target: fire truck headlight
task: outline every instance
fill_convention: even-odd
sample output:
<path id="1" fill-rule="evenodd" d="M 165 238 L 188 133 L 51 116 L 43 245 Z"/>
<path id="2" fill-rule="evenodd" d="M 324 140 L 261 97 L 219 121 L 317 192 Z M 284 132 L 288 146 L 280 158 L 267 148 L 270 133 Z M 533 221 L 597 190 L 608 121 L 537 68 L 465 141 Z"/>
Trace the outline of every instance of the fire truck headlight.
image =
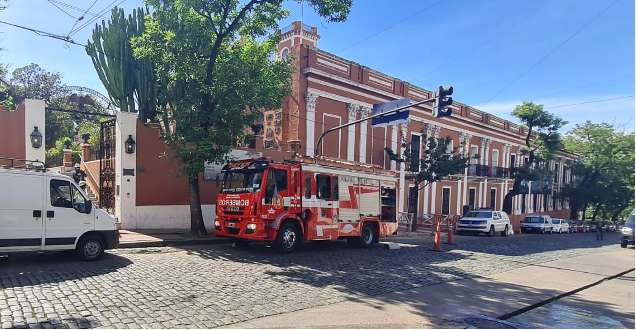
<path id="1" fill-rule="evenodd" d="M 220 227 L 220 222 L 217 220 L 215 220 L 214 225 L 216 227 Z"/>
<path id="2" fill-rule="evenodd" d="M 246 229 L 253 230 L 255 230 L 257 226 L 255 225 L 257 224 L 251 223 L 246 225 Z"/>

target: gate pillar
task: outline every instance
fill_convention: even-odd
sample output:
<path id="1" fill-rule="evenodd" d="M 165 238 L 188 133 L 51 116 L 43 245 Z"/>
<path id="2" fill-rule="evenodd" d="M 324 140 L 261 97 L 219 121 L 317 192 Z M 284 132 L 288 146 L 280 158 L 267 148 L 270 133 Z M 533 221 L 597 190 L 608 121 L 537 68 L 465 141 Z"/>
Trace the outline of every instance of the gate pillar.
<path id="1" fill-rule="evenodd" d="M 25 128 L 25 159 L 32 160 L 38 160 L 44 162 L 45 160 L 45 147 L 44 143 L 45 139 L 45 100 L 39 100 L 27 99 L 24 101 L 25 111 L 25 116 L 24 120 Z M 36 126 L 38 127 L 38 131 L 42 134 L 42 145 L 38 148 L 33 148 L 31 141 L 30 136 Z"/>
<path id="2" fill-rule="evenodd" d="M 115 181 L 116 186 L 115 197 L 115 214 L 121 224 L 121 229 L 137 229 L 136 194 L 136 179 L 137 175 L 136 162 L 136 150 L 130 154 L 125 152 L 125 142 L 131 135 L 133 140 L 137 140 L 136 130 L 138 117 L 137 113 L 117 112 L 116 129 L 116 142 Z M 142 148 L 145 146 L 136 146 Z"/>

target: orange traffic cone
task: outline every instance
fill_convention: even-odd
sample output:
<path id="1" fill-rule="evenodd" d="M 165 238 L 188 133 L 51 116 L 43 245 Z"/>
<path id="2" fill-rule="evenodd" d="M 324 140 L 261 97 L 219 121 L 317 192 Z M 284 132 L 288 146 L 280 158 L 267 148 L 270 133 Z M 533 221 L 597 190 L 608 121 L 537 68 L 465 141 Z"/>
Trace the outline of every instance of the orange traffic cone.
<path id="1" fill-rule="evenodd" d="M 441 233 L 441 228 L 440 221 L 438 221 L 437 223 L 436 234 L 435 232 L 434 246 L 432 250 L 431 248 L 432 251 L 441 252 L 441 236 L 440 231 Z"/>
<path id="2" fill-rule="evenodd" d="M 519 234 L 522 234 L 522 229 L 520 226 L 519 230 Z"/>
<path id="3" fill-rule="evenodd" d="M 450 245 L 454 245 L 453 240 L 453 231 L 452 227 L 449 227 L 447 236 L 447 240 L 446 244 Z"/>

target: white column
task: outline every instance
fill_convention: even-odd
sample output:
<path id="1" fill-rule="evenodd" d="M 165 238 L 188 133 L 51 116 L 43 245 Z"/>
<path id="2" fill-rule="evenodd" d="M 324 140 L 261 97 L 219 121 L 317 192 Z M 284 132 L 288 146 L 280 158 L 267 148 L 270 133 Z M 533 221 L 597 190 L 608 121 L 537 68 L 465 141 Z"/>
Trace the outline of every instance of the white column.
<path id="1" fill-rule="evenodd" d="M 346 154 L 346 159 L 350 161 L 355 161 L 355 142 L 356 138 L 355 134 L 356 130 L 355 124 L 347 127 L 348 131 L 348 140 Z M 348 122 L 352 122 L 356 120 L 360 107 L 360 105 L 352 103 L 349 103 L 347 108 L 348 112 Z"/>
<path id="2" fill-rule="evenodd" d="M 429 183 L 423 190 L 423 194 L 422 203 L 423 205 L 421 209 L 422 209 L 422 214 L 428 214 L 429 212 L 429 195 L 430 185 Z"/>
<path id="3" fill-rule="evenodd" d="M 367 145 L 369 141 L 367 133 L 368 129 L 368 121 L 364 121 L 360 123 L 361 130 L 360 137 L 360 148 L 359 163 L 366 163 L 366 159 Z M 361 107 L 360 112 L 361 118 L 365 118 L 369 117 L 371 113 L 371 109 L 367 107 Z M 393 151 L 398 152 L 397 149 Z"/>
<path id="4" fill-rule="evenodd" d="M 462 141 L 463 145 L 463 153 L 469 157 L 471 156 L 470 153 L 470 141 L 472 137 L 472 135 L 468 133 L 460 132 L 460 140 Z M 463 184 L 462 195 L 462 205 L 467 205 L 467 200 L 469 191 L 468 190 L 467 185 L 468 167 L 467 167 L 464 172 Z M 470 165 L 470 160 L 469 162 L 469 167 Z"/>
<path id="5" fill-rule="evenodd" d="M 461 195 L 466 193 L 462 191 L 462 180 L 458 180 L 457 183 L 457 188 L 456 199 L 457 203 L 456 213 L 457 215 L 461 215 L 462 211 L 461 206 Z"/>
<path id="6" fill-rule="evenodd" d="M 395 151 L 398 147 L 398 125 L 393 125 L 392 127 L 391 140 L 391 149 Z M 395 171 L 397 166 L 396 162 L 391 162 L 391 164 L 390 169 L 394 171 Z"/>
<path id="7" fill-rule="evenodd" d="M 436 195 L 437 191 L 436 186 L 437 186 L 437 182 L 433 182 L 431 185 L 431 200 L 430 205 L 431 203 L 431 209 L 430 213 L 433 214 L 435 214 L 436 210 Z"/>
<path id="8" fill-rule="evenodd" d="M 45 143 L 45 101 L 41 100 L 26 99 L 24 102 L 25 108 L 24 117 L 25 128 L 24 126 L 25 137 L 24 135 L 25 143 L 25 159 L 30 160 L 37 160 L 45 163 L 45 154 L 46 150 Z M 37 148 L 38 149 L 32 147 L 30 136 L 34 131 L 37 125 L 38 130 L 42 135 L 41 147 Z"/>
<path id="9" fill-rule="evenodd" d="M 403 196 L 407 196 L 405 191 L 406 187 L 405 182 L 405 164 L 406 163 L 402 162 L 400 163 L 399 180 L 400 193 L 399 208 L 400 212 L 405 212 L 405 197 Z M 402 136 L 406 136 L 406 132 L 407 128 L 403 125 L 399 125 L 401 130 Z M 401 150 L 395 150 L 396 153 L 402 154 L 403 150 L 399 149 Z"/>
<path id="10" fill-rule="evenodd" d="M 115 153 L 116 157 L 115 168 L 115 215 L 121 224 L 122 229 L 137 229 L 136 194 L 136 182 L 137 174 L 124 176 L 124 169 L 137 171 L 136 160 L 137 151 L 131 154 L 125 153 L 125 141 L 130 137 L 136 141 L 137 113 L 119 112 L 116 118 L 116 148 Z M 143 148 L 143 145 L 136 146 Z"/>
<path id="11" fill-rule="evenodd" d="M 316 107 L 318 95 L 313 93 L 305 93 L 306 109 L 306 156 L 314 156 L 315 141 L 316 115 Z"/>

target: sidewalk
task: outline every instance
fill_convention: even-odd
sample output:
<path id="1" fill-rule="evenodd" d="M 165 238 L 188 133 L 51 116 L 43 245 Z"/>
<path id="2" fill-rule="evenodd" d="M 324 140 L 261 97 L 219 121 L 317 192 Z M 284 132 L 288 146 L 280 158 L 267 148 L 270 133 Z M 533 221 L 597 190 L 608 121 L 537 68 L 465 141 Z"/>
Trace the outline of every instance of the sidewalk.
<path id="1" fill-rule="evenodd" d="M 222 244 L 229 243 L 230 239 L 215 237 L 212 236 L 213 228 L 206 228 L 210 237 L 202 238 L 191 235 L 187 229 L 148 229 L 120 230 L 120 243 L 118 248 L 136 248 L 151 247 L 174 246 L 192 245 L 213 244 Z M 400 225 L 397 235 L 391 237 L 412 237 L 431 236 L 431 232 L 427 231 L 407 232 L 405 226 Z M 442 233 L 445 240 L 446 234 L 447 233 Z"/>
<path id="2" fill-rule="evenodd" d="M 211 237 L 202 238 L 191 235 L 188 230 L 180 229 L 140 229 L 138 230 L 120 230 L 120 243 L 118 248 L 136 248 L 151 247 L 174 246 L 189 245 L 212 244 L 221 244 L 228 243 L 229 239 L 216 237 L 212 236 L 211 230 L 207 230 Z"/>
<path id="3" fill-rule="evenodd" d="M 583 256 L 524 267 L 487 277 L 460 280 L 372 297 L 365 297 L 355 300 L 283 314 L 265 317 L 231 325 L 225 328 L 432 328 L 505 328 L 507 324 L 499 323 L 497 318 L 506 319 L 525 311 L 530 307 L 537 307 L 543 304 L 598 284 L 605 280 L 634 269 L 634 250 L 624 249 L 619 251 Z M 624 316 L 624 324 L 634 317 L 633 281 L 625 281 L 626 288 L 621 295 L 582 302 L 598 309 L 604 314 L 619 313 Z"/>

